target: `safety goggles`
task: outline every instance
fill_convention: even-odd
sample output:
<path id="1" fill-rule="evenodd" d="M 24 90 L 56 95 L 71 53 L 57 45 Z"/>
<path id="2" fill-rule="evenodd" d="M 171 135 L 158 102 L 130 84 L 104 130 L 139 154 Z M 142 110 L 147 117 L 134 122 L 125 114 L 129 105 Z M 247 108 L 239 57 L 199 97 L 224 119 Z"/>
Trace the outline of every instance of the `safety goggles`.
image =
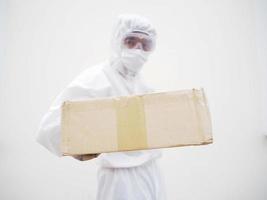
<path id="1" fill-rule="evenodd" d="M 124 47 L 128 48 L 129 49 L 140 49 L 140 48 L 144 50 L 145 51 L 152 51 L 155 45 L 154 43 L 155 43 L 153 39 L 150 37 L 142 33 L 129 33 L 124 37 L 123 42 Z"/>

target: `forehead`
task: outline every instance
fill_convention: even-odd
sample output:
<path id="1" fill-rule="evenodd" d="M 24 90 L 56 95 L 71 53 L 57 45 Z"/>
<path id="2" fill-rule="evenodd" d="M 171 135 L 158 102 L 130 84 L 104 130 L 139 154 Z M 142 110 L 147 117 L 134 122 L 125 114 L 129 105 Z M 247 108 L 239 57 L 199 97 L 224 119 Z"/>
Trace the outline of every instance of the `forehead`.
<path id="1" fill-rule="evenodd" d="M 149 39 L 151 37 L 146 33 L 141 32 L 137 31 L 136 31 L 126 34 L 124 38 L 127 39 L 125 38 L 132 37 L 145 38 Z"/>
<path id="2" fill-rule="evenodd" d="M 149 36 L 149 34 L 141 31 L 132 31 L 132 33 L 137 33 L 138 35 L 138 33 L 142 35 L 146 35 Z"/>

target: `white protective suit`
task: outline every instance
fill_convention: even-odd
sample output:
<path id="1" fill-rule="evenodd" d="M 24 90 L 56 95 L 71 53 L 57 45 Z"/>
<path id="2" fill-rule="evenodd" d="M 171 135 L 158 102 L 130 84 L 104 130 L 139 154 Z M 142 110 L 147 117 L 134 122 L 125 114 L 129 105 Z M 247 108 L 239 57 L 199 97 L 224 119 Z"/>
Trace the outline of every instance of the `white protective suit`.
<path id="1" fill-rule="evenodd" d="M 142 66 L 148 57 L 148 53 L 134 50 L 138 56 L 133 55 L 126 50 L 122 48 L 122 39 L 124 35 L 133 31 L 141 31 L 155 38 L 156 32 L 147 19 L 133 15 L 121 15 L 118 19 L 115 25 L 112 40 L 112 55 L 109 61 L 93 67 L 88 68 L 77 77 L 59 94 L 42 120 L 38 132 L 37 141 L 54 154 L 58 156 L 62 156 L 59 148 L 60 144 L 60 108 L 64 100 L 77 100 L 93 98 L 119 96 L 148 93 L 152 91 L 143 81 L 139 72 Z M 99 165 L 98 176 L 98 185 L 97 200 L 161 200 L 165 199 L 165 191 L 162 182 L 162 178 L 158 167 L 156 159 L 161 156 L 160 150 L 144 150 L 140 151 L 135 151 L 111 153 L 102 153 L 95 159 Z M 132 59 L 131 56 L 140 59 Z M 134 65 L 139 65 L 134 68 Z"/>

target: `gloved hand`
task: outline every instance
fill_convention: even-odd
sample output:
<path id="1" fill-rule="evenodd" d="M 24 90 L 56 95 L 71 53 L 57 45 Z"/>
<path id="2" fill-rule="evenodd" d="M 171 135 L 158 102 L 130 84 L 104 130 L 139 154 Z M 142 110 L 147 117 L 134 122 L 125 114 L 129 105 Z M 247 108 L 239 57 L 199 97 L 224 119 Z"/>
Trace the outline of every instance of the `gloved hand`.
<path id="1" fill-rule="evenodd" d="M 79 155 L 71 156 L 77 160 L 82 161 L 86 161 L 97 157 L 99 154 L 86 154 L 82 155 Z"/>

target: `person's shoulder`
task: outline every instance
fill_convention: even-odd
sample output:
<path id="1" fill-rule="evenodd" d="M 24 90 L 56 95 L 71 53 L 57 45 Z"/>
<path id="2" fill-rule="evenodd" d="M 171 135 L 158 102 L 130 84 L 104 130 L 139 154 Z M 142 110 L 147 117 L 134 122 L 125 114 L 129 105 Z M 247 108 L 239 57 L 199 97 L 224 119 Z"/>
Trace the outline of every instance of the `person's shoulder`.
<path id="1" fill-rule="evenodd" d="M 92 79 L 96 78 L 96 76 L 100 76 L 104 73 L 102 73 L 103 63 L 98 64 L 93 66 L 88 67 L 75 77 L 74 82 L 76 81 L 85 82 Z"/>
<path id="2" fill-rule="evenodd" d="M 100 87 L 104 87 L 109 85 L 109 83 L 103 71 L 103 68 L 105 64 L 105 62 L 99 64 L 89 67 L 88 67 L 77 76 L 76 77 L 71 83 L 71 85 L 81 85 L 89 87 L 91 86 L 95 88 Z"/>

